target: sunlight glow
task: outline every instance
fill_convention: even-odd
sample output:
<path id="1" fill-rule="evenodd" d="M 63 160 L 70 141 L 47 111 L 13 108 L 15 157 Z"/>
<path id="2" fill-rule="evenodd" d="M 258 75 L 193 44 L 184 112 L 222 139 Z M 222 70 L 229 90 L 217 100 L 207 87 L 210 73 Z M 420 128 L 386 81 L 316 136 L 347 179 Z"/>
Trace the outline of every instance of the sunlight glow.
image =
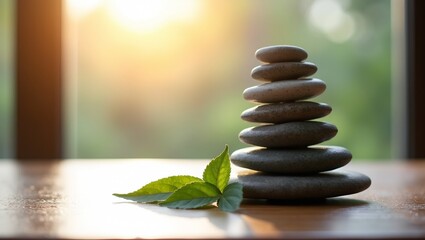
<path id="1" fill-rule="evenodd" d="M 311 24 L 326 34 L 329 39 L 334 42 L 341 43 L 346 41 L 350 39 L 353 35 L 355 31 L 356 27 L 355 21 L 351 14 L 344 9 L 343 2 L 338 1 L 334 0 L 318 0 L 313 3 L 310 9 L 309 20 Z"/>
<path id="2" fill-rule="evenodd" d="M 155 31 L 169 24 L 193 21 L 197 15 L 198 16 L 201 9 L 201 1 L 193 0 L 181 0 L 177 1 L 161 0 L 109 0 L 107 6 L 109 12 L 116 21 L 132 30 L 143 32 L 148 32 Z"/>
<path id="3" fill-rule="evenodd" d="M 89 13 L 101 4 L 102 0 L 67 0 L 66 3 L 68 8 L 71 15 L 76 17 L 79 18 L 84 16 Z"/>
<path id="4" fill-rule="evenodd" d="M 63 212 L 57 214 L 57 209 L 51 208 L 52 214 L 56 214 L 61 221 L 56 230 L 61 235 L 67 236 L 72 239 L 96 239 L 147 238 L 151 239 L 162 238 L 172 239 L 179 238 L 201 238 L 205 236 L 212 238 L 223 238 L 226 234 L 236 238 L 241 238 L 242 234 L 250 231 L 243 219 L 242 215 L 223 212 L 216 208 L 205 210 L 179 210 L 162 207 L 152 204 L 145 204 L 128 201 L 112 196 L 112 192 L 129 192 L 157 179 L 175 174 L 179 175 L 184 174 L 199 176 L 206 163 L 201 161 L 185 160 L 180 160 L 178 164 L 173 164 L 169 161 L 157 159 L 144 159 L 143 161 L 137 160 L 127 160 L 121 161 L 117 164 L 107 160 L 100 163 L 96 161 L 68 161 L 55 170 L 60 173 L 56 183 L 64 187 L 63 195 L 59 196 L 64 205 Z M 145 170 L 142 177 L 137 169 Z M 123 178 L 110 177 L 119 175 Z M 188 168 L 189 162 L 192 167 Z"/>

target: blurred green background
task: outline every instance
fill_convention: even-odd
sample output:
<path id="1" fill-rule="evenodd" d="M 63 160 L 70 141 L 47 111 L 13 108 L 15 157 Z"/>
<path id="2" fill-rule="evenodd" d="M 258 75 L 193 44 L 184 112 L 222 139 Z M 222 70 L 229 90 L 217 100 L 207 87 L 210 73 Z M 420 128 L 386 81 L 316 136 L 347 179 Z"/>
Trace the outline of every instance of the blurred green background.
<path id="1" fill-rule="evenodd" d="M 13 122 L 12 118 L 13 118 L 12 106 L 13 102 L 13 60 L 13 55 L 14 47 L 13 43 L 14 25 L 13 16 L 14 18 L 13 5 L 13 0 L 0 0 L 0 159 L 5 158 L 10 158 L 12 154 L 13 144 L 12 132 Z"/>
<path id="2" fill-rule="evenodd" d="M 261 83 L 250 79 L 250 69 L 260 64 L 254 57 L 255 50 L 268 45 L 285 44 L 301 46 L 309 53 L 308 61 L 315 63 L 319 70 L 314 76 L 327 82 L 327 92 L 312 100 L 328 103 L 334 111 L 322 120 L 335 124 L 339 128 L 338 136 L 323 144 L 344 146 L 352 151 L 355 159 L 391 159 L 391 120 L 390 115 L 391 65 L 391 0 L 271 0 L 267 1 L 239 0 L 228 1 L 204 0 L 165 1 L 67 0 L 64 25 L 66 67 L 67 125 L 67 157 L 75 158 L 210 158 L 220 152 L 227 143 L 232 151 L 248 145 L 240 143 L 237 136 L 242 129 L 254 125 L 240 120 L 240 112 L 255 105 L 244 100 L 241 93 L 245 88 Z M 12 92 L 12 50 L 13 41 L 12 0 L 0 0 L 0 92 L 0 157 L 10 157 L 10 140 Z"/>

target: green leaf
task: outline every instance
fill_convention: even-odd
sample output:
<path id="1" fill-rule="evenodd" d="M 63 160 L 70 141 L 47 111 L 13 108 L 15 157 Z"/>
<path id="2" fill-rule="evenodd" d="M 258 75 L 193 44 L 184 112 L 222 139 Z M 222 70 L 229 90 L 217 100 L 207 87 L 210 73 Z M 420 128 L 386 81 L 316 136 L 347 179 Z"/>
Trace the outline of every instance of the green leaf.
<path id="1" fill-rule="evenodd" d="M 215 158 L 208 164 L 203 173 L 203 180 L 214 185 L 222 192 L 227 185 L 230 178 L 230 172 L 231 170 L 230 165 L 229 150 L 227 145 L 226 144 L 225 148 L 221 154 Z"/>
<path id="2" fill-rule="evenodd" d="M 165 201 L 160 203 L 161 206 L 165 206 L 171 208 L 179 208 L 183 209 L 196 208 L 206 206 L 214 202 L 219 198 L 221 194 L 219 189 L 213 185 L 209 183 L 205 182 L 193 182 L 182 187 L 169 196 Z"/>
<path id="3" fill-rule="evenodd" d="M 202 182 L 202 179 L 196 177 L 190 176 L 183 175 L 179 176 L 173 176 L 165 178 L 160 179 L 152 182 L 133 192 L 122 194 L 116 193 L 112 195 L 122 198 L 139 202 L 150 202 L 161 201 L 166 199 L 174 192 L 178 189 L 188 184 L 195 182 Z"/>
<path id="4" fill-rule="evenodd" d="M 223 194 L 218 201 L 218 206 L 221 210 L 225 211 L 230 212 L 237 210 L 240 206 L 240 204 L 243 198 L 243 188 L 242 184 L 236 182 L 230 184 L 224 189 Z"/>

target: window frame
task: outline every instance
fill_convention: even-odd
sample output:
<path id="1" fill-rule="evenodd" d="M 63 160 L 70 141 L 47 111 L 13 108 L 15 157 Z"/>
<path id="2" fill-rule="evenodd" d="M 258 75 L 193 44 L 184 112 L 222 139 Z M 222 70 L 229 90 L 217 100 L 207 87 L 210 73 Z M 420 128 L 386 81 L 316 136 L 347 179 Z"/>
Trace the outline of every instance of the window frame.
<path id="1" fill-rule="evenodd" d="M 425 40 L 425 34 L 423 30 L 425 27 L 425 16 L 422 14 L 425 9 L 425 1 L 411 0 L 409 1 L 405 1 L 406 7 L 406 23 L 405 27 L 406 35 L 406 56 L 407 56 L 405 68 L 406 68 L 407 90 L 407 130 L 407 158 L 412 159 L 425 158 L 425 107 L 421 104 L 425 104 L 425 96 L 424 92 L 425 88 L 425 62 L 424 60 L 425 48 L 424 44 Z"/>
<path id="2" fill-rule="evenodd" d="M 15 128 L 15 158 L 21 160 L 29 159 L 48 160 L 61 159 L 63 155 L 63 125 L 62 112 L 63 108 L 62 89 L 63 80 L 62 75 L 62 1 L 54 0 L 31 1 L 23 0 L 15 0 L 16 20 L 15 38 L 16 43 L 15 56 Z"/>
<path id="3" fill-rule="evenodd" d="M 64 84 L 63 77 L 62 56 L 63 52 L 62 27 L 63 1 L 53 0 L 32 1 L 24 0 L 16 0 L 16 49 L 15 120 L 14 134 L 15 138 L 15 158 L 19 160 L 31 159 L 44 160 L 62 159 L 64 155 L 64 124 L 63 114 L 64 110 L 63 89 Z M 406 90 L 404 99 L 406 111 L 406 122 L 402 126 L 406 141 L 400 141 L 405 157 L 410 159 L 425 158 L 425 108 L 420 104 L 425 102 L 425 94 L 420 90 L 425 90 L 425 74 L 422 70 L 425 66 L 424 59 L 425 49 L 424 45 L 425 39 L 424 32 L 420 30 L 424 28 L 425 16 L 421 13 L 425 8 L 425 1 L 412 0 L 404 1 L 405 9 L 404 23 L 406 40 L 405 45 L 406 53 L 406 59 L 404 67 L 404 76 L 406 84 Z"/>

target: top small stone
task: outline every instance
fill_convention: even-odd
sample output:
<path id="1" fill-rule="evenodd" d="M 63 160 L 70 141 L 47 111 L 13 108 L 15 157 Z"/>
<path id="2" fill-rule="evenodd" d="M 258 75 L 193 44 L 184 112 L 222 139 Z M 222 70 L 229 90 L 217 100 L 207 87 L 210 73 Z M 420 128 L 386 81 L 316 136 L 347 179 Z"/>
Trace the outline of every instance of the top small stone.
<path id="1" fill-rule="evenodd" d="M 271 46 L 265 47 L 258 49 L 255 53 L 256 58 L 260 61 L 267 63 L 286 62 L 298 62 L 302 61 L 306 59 L 308 55 L 306 51 L 300 47 L 288 45 L 278 45 L 274 46 Z"/>

